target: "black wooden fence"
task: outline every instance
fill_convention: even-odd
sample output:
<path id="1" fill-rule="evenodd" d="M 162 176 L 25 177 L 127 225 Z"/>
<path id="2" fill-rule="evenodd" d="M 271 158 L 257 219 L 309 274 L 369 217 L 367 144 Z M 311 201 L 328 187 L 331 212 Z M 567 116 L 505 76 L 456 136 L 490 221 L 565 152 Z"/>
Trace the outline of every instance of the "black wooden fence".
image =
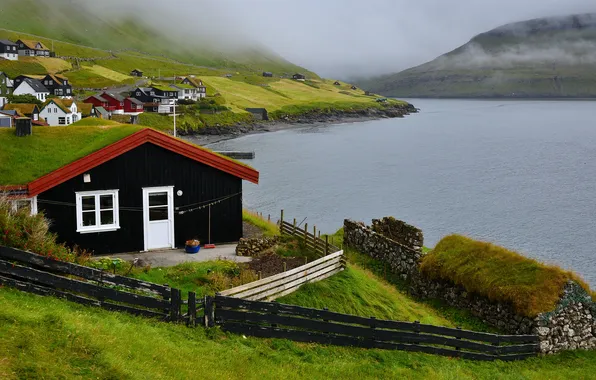
<path id="1" fill-rule="evenodd" d="M 187 315 L 182 314 L 183 301 L 180 290 L 166 286 L 117 275 L 104 271 L 71 263 L 59 261 L 46 257 L 8 247 L 0 246 L 0 284 L 13 287 L 23 291 L 44 295 L 51 295 L 64 298 L 79 303 L 101 307 L 109 310 L 122 311 L 149 317 L 156 317 L 170 321 L 178 321 L 194 314 L 195 324 L 197 310 L 202 307 L 202 302 L 189 304 Z"/>
<path id="2" fill-rule="evenodd" d="M 211 325 L 216 324 L 221 326 L 225 331 L 259 337 L 280 338 L 303 342 L 314 342 L 333 345 L 402 350 L 429 353 L 475 360 L 502 360 L 507 361 L 524 359 L 536 355 L 539 349 L 538 337 L 534 335 L 499 335 L 414 323 L 382 320 L 275 303 L 251 301 L 221 296 L 217 296 L 207 301 L 206 315 Z"/>

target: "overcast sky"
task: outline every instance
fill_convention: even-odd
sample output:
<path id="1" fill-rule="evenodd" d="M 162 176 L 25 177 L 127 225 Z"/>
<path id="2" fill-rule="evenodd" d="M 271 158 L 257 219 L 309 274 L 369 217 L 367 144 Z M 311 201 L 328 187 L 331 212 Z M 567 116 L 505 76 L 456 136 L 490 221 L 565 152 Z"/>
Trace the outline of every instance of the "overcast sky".
<path id="1" fill-rule="evenodd" d="M 475 35 L 506 23 L 547 16 L 567 15 L 575 13 L 596 12 L 596 0 L 171 0 L 167 1 L 139 0 L 144 12 L 150 12 L 152 17 L 162 17 L 164 4 L 177 14 L 177 27 L 183 23 L 198 33 L 210 32 L 239 42 L 242 38 L 249 38 L 260 42 L 291 61 L 306 67 L 326 77 L 343 77 L 371 75 L 398 71 L 430 60 L 465 43 Z"/>

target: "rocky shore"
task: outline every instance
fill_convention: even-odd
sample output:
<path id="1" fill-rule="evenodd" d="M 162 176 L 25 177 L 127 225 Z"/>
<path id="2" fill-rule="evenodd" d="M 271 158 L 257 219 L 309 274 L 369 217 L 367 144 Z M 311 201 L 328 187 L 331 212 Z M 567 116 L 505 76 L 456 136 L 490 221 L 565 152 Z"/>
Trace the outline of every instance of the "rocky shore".
<path id="1" fill-rule="evenodd" d="M 298 115 L 285 115 L 278 119 L 269 121 L 260 121 L 252 123 L 243 123 L 231 126 L 208 127 L 201 130 L 194 134 L 184 136 L 184 138 L 200 145 L 206 145 L 215 143 L 221 141 L 239 137 L 243 135 L 277 131 L 302 127 L 309 125 L 321 125 L 358 122 L 388 118 L 400 118 L 419 111 L 413 105 L 408 103 L 389 106 L 382 109 L 372 108 L 357 110 L 348 110 L 314 111 Z"/>

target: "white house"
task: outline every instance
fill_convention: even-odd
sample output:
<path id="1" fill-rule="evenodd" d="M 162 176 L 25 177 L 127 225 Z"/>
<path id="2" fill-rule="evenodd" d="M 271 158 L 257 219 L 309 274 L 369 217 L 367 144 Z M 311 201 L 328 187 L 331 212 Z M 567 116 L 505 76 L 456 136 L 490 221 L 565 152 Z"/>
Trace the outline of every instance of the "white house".
<path id="1" fill-rule="evenodd" d="M 16 61 L 19 57 L 18 50 L 18 46 L 17 44 L 5 39 L 1 39 L 3 40 L 0 40 L 0 58 L 4 58 L 4 59 Z"/>
<path id="2" fill-rule="evenodd" d="M 196 101 L 200 98 L 200 94 L 198 89 L 191 85 L 185 84 L 176 84 L 174 85 L 170 85 L 170 87 L 178 91 L 177 95 L 179 100 L 189 100 Z"/>
<path id="3" fill-rule="evenodd" d="M 36 96 L 37 99 L 43 102 L 45 101 L 50 92 L 39 80 L 27 77 L 25 77 L 21 83 L 14 89 L 13 94 L 18 95 L 30 94 Z"/>
<path id="4" fill-rule="evenodd" d="M 81 119 L 83 115 L 79 111 L 76 103 L 71 99 L 50 99 L 42 108 L 40 112 L 40 117 L 44 118 L 49 126 L 62 126 L 69 125 Z"/>

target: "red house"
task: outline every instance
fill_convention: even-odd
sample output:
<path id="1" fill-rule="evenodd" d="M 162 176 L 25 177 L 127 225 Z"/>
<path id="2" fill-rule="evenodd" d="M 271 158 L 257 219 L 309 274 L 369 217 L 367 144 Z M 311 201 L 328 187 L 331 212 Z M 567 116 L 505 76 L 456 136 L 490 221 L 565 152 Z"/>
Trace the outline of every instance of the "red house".
<path id="1" fill-rule="evenodd" d="M 99 95 L 94 95 L 89 97 L 82 102 L 92 104 L 96 107 L 102 107 L 106 109 L 108 108 L 109 104 L 107 100 L 101 96 Z"/>
<path id="2" fill-rule="evenodd" d="M 144 112 L 144 103 L 134 98 L 126 98 L 124 101 L 124 113 L 127 114 L 133 114 L 140 113 Z"/>
<path id="3" fill-rule="evenodd" d="M 104 107 L 108 111 L 114 114 L 124 114 L 124 99 L 121 95 L 104 92 L 99 96 L 104 99 L 108 102 L 108 106 Z"/>

